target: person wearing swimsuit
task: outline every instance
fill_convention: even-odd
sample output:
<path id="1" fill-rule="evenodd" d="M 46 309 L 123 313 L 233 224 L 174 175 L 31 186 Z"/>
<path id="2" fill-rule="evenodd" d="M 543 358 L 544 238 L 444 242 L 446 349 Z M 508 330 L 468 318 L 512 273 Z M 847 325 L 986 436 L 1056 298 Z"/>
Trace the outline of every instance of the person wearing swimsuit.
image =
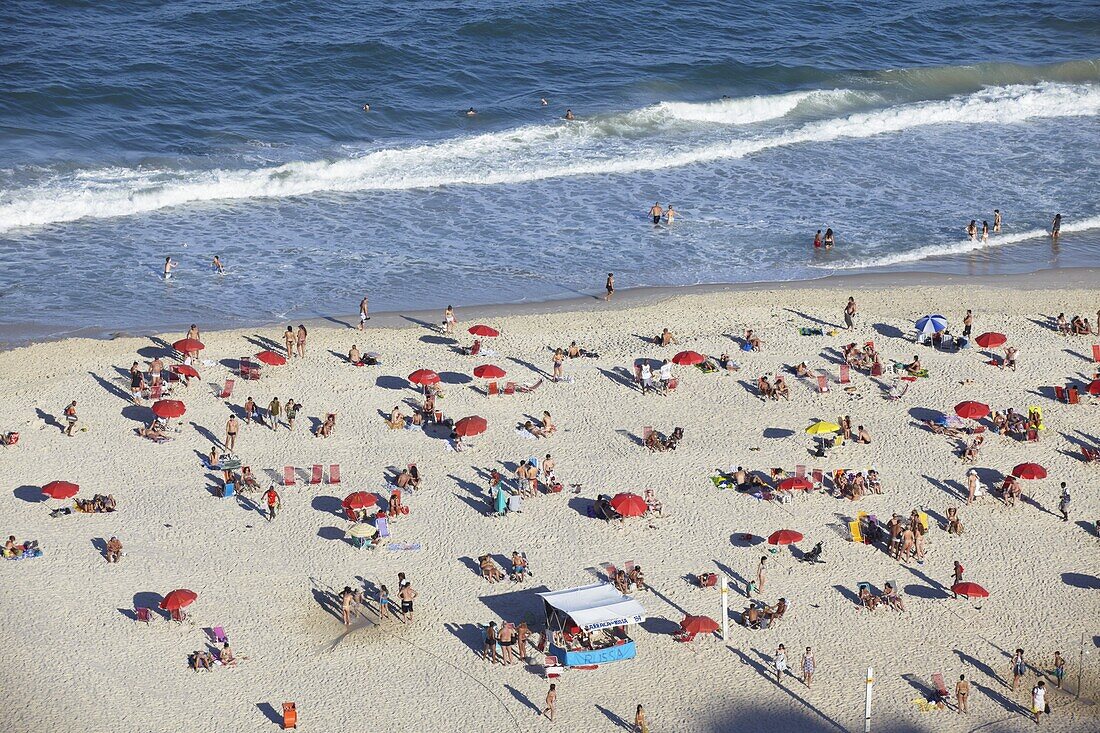
<path id="1" fill-rule="evenodd" d="M 660 225 L 660 220 L 664 212 L 658 201 L 654 205 L 649 211 L 654 225 Z"/>
<path id="2" fill-rule="evenodd" d="M 815 248 L 819 248 L 823 247 L 822 234 L 821 230 L 817 230 L 814 238 L 813 245 Z"/>
<path id="3" fill-rule="evenodd" d="M 610 300 L 614 292 L 614 277 L 613 273 L 608 273 L 605 286 L 606 288 L 606 293 L 605 300 L 608 301 Z"/>
<path id="4" fill-rule="evenodd" d="M 1060 234 L 1060 228 L 1062 216 L 1060 213 L 1056 214 L 1052 222 L 1051 237 L 1056 239 Z"/>
<path id="5" fill-rule="evenodd" d="M 824 238 L 824 247 L 827 249 L 833 247 L 834 243 L 834 237 L 833 232 L 831 228 L 827 228 Z"/>

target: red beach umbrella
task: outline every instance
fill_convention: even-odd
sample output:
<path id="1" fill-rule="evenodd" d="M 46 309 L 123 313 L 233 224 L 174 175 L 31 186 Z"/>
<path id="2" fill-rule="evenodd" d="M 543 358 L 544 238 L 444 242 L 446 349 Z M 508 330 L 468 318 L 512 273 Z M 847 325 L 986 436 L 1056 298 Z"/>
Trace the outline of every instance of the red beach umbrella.
<path id="1" fill-rule="evenodd" d="M 203 343 L 197 339 L 185 338 L 173 343 L 173 348 L 182 353 L 195 352 L 203 350 L 205 348 Z"/>
<path id="2" fill-rule="evenodd" d="M 170 367 L 171 371 L 177 374 L 199 379 L 199 374 L 193 366 L 185 364 L 175 364 Z"/>
<path id="3" fill-rule="evenodd" d="M 506 371 L 497 366 L 491 364 L 479 365 L 474 369 L 473 373 L 475 377 L 485 379 L 497 379 L 502 378 L 506 375 Z"/>
<path id="4" fill-rule="evenodd" d="M 360 491 L 352 493 L 345 497 L 342 503 L 343 507 L 358 510 L 373 506 L 377 503 L 377 499 L 374 494 Z"/>
<path id="5" fill-rule="evenodd" d="M 273 351 L 265 350 L 256 355 L 257 360 L 269 366 L 278 366 L 286 364 L 286 357 Z"/>
<path id="6" fill-rule="evenodd" d="M 1018 478 L 1030 480 L 1041 479 L 1046 478 L 1048 472 L 1041 465 L 1033 463 L 1023 463 L 1014 467 L 1012 471 L 1012 475 Z"/>
<path id="7" fill-rule="evenodd" d="M 803 535 L 796 531 L 788 529 L 782 529 L 771 534 L 768 539 L 768 543 L 774 545 L 784 545 L 793 544 L 803 540 Z"/>
<path id="8" fill-rule="evenodd" d="M 697 352 L 688 350 L 688 351 L 678 352 L 671 360 L 672 362 L 679 365 L 687 365 L 687 366 L 700 364 L 705 361 L 705 357 Z"/>
<path id="9" fill-rule="evenodd" d="M 972 419 L 976 420 L 986 416 L 989 412 L 989 406 L 982 403 L 973 401 L 965 401 L 956 405 L 954 409 L 958 416 L 967 419 Z"/>
<path id="10" fill-rule="evenodd" d="M 197 598 L 197 594 L 191 590 L 185 589 L 177 589 L 168 593 L 160 603 L 159 607 L 164 610 L 169 611 L 178 611 L 194 602 Z"/>
<path id="11" fill-rule="evenodd" d="M 51 498 L 61 500 L 71 498 L 79 492 L 79 485 L 65 481 L 53 481 L 42 487 L 42 493 Z"/>
<path id="12" fill-rule="evenodd" d="M 793 477 L 785 479 L 778 484 L 778 489 L 783 490 L 809 490 L 813 488 L 813 483 L 808 479 L 800 477 Z"/>
<path id="13" fill-rule="evenodd" d="M 634 493 L 628 492 L 622 492 L 615 495 L 610 501 L 611 506 L 618 512 L 625 517 L 631 517 L 642 516 L 648 512 L 649 508 L 645 500 L 640 496 Z"/>
<path id="14" fill-rule="evenodd" d="M 957 595 L 969 598 L 984 598 L 989 597 L 988 591 L 976 583 L 972 582 L 961 582 L 954 584 L 951 588 L 952 592 Z"/>
<path id="15" fill-rule="evenodd" d="M 1004 334 L 993 332 L 984 333 L 976 337 L 975 343 L 982 348 L 996 348 L 1002 346 L 1007 342 L 1007 338 Z"/>
<path id="16" fill-rule="evenodd" d="M 1088 385 L 1087 390 L 1090 395 L 1096 396 L 1100 396 L 1100 379 L 1096 379 Z"/>
<path id="17" fill-rule="evenodd" d="M 701 616 L 687 615 L 680 625 L 684 633 L 692 635 L 713 633 L 718 630 L 719 626 L 718 622 L 711 618 L 706 616 Z"/>
<path id="18" fill-rule="evenodd" d="M 165 419 L 172 419 L 180 417 L 185 414 L 186 410 L 184 403 L 178 400 L 159 400 L 153 404 L 151 408 L 153 413 L 158 417 Z"/>
<path id="19" fill-rule="evenodd" d="M 469 333 L 475 336 L 482 337 L 495 337 L 499 336 L 499 331 L 483 324 L 477 324 L 468 329 Z"/>
<path id="20" fill-rule="evenodd" d="M 457 435 L 461 437 L 469 437 L 483 433 L 487 428 L 487 421 L 483 418 L 479 416 L 469 416 L 461 419 L 455 424 L 454 429 Z"/>
<path id="21" fill-rule="evenodd" d="M 415 371 L 408 376 L 408 381 L 414 384 L 425 386 L 440 383 L 440 376 L 434 371 L 427 369 L 420 369 Z"/>

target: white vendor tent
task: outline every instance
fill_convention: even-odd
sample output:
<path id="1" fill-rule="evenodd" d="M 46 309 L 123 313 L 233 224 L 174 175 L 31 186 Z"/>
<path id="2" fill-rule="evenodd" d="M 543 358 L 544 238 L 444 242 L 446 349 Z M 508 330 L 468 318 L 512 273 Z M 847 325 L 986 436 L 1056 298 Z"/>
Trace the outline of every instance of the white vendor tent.
<path id="1" fill-rule="evenodd" d="M 569 619 L 577 626 L 587 632 L 607 628 L 641 623 L 646 617 L 644 607 L 637 601 L 621 593 L 608 583 L 597 583 L 590 585 L 538 594 L 545 601 L 547 619 L 550 627 L 560 630 L 566 627 Z"/>

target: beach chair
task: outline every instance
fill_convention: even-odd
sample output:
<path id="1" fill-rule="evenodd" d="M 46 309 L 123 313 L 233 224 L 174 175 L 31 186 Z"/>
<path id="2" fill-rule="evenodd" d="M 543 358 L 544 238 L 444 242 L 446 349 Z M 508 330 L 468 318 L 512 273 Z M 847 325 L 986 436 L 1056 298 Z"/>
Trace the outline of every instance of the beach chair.
<path id="1" fill-rule="evenodd" d="M 1074 405 L 1079 404 L 1079 390 L 1075 387 L 1071 387 L 1067 389 L 1067 400 L 1068 404 Z"/>
<path id="2" fill-rule="evenodd" d="M 499 391 L 498 384 L 496 381 L 492 381 L 487 384 L 486 396 L 489 397 L 495 396 L 499 396 L 500 392 Z"/>
<path id="3" fill-rule="evenodd" d="M 922 510 L 918 510 L 918 517 L 921 524 L 924 530 L 928 532 L 930 528 L 929 518 L 927 512 Z"/>
<path id="4" fill-rule="evenodd" d="M 806 465 L 796 465 L 795 470 L 795 474 L 794 474 L 796 478 L 804 478 L 806 474 Z"/>
<path id="5" fill-rule="evenodd" d="M 679 382 L 678 378 L 673 378 L 668 381 L 666 389 L 667 393 L 673 391 L 678 387 Z"/>
<path id="6" fill-rule="evenodd" d="M 227 636 L 224 630 L 224 628 L 219 626 L 211 628 L 211 636 L 214 642 L 218 644 L 224 644 L 228 642 Z"/>
<path id="7" fill-rule="evenodd" d="M 1082 445 L 1080 448 L 1084 462 L 1089 463 L 1100 462 L 1100 450 L 1092 450 Z"/>
<path id="8" fill-rule="evenodd" d="M 877 360 L 873 362 L 871 369 L 871 377 L 881 377 L 883 373 L 882 363 Z"/>
<path id="9" fill-rule="evenodd" d="M 623 569 L 629 579 L 630 576 L 634 569 L 635 565 L 634 560 L 629 560 L 624 562 Z M 629 588 L 630 590 L 634 590 L 633 583 L 630 583 Z"/>
<path id="10" fill-rule="evenodd" d="M 606 582 L 613 583 L 617 574 L 617 569 L 615 565 L 611 563 L 604 563 L 599 566 L 604 570 Z"/>
<path id="11" fill-rule="evenodd" d="M 859 582 L 857 585 L 857 597 L 860 590 L 867 589 L 870 599 L 874 598 L 873 592 L 870 583 L 866 582 Z M 869 604 L 868 606 L 868 601 L 860 600 L 859 603 L 861 609 L 869 611 L 873 610 Z"/>
<path id="12" fill-rule="evenodd" d="M 1092 354 L 1094 362 L 1100 363 L 1100 344 L 1092 344 Z"/>
<path id="13" fill-rule="evenodd" d="M 932 674 L 932 683 L 935 690 L 936 700 L 935 700 L 937 707 L 941 707 L 947 703 L 950 698 L 950 694 L 946 686 L 942 673 L 936 673 Z"/>
<path id="14" fill-rule="evenodd" d="M 332 485 L 340 484 L 340 468 L 339 464 L 332 464 L 329 466 L 328 483 Z"/>
<path id="15" fill-rule="evenodd" d="M 848 364 L 844 364 L 840 366 L 840 371 L 839 384 L 849 384 L 851 380 L 850 379 L 850 368 Z"/>
<path id="16" fill-rule="evenodd" d="M 470 348 L 469 353 L 470 356 L 477 356 L 480 352 L 482 344 L 480 340 L 475 340 Z"/>
<path id="17" fill-rule="evenodd" d="M 545 655 L 544 662 L 544 676 L 548 679 L 555 679 L 561 676 L 564 670 L 556 656 L 552 655 Z"/>
<path id="18" fill-rule="evenodd" d="M 1054 395 L 1057 402 L 1066 402 L 1066 396 L 1064 387 L 1060 386 L 1053 386 Z"/>
<path id="19" fill-rule="evenodd" d="M 909 387 L 910 382 L 906 381 L 901 381 L 893 383 L 887 395 L 887 399 L 892 401 L 899 400 L 905 395 Z"/>
<path id="20" fill-rule="evenodd" d="M 151 622 L 151 613 L 149 608 L 134 608 L 136 621 L 147 623 Z"/>
<path id="21" fill-rule="evenodd" d="M 149 400 L 160 400 L 163 396 L 163 382 L 158 382 L 150 387 Z"/>
<path id="22" fill-rule="evenodd" d="M 297 719 L 296 704 L 293 702 L 284 702 L 282 706 L 282 729 L 296 729 L 297 725 Z"/>
<path id="23" fill-rule="evenodd" d="M 283 486 L 296 486 L 296 469 L 292 466 L 284 466 Z"/>
<path id="24" fill-rule="evenodd" d="M 514 395 L 516 390 L 516 382 L 506 382 L 503 393 L 506 395 Z"/>
<path id="25" fill-rule="evenodd" d="M 224 386 L 221 391 L 216 395 L 220 399 L 228 399 L 232 394 L 235 384 L 235 379 L 227 378 Z"/>
<path id="26" fill-rule="evenodd" d="M 853 521 L 848 522 L 848 526 L 850 534 L 850 540 L 854 543 L 864 543 L 864 540 L 860 522 L 858 519 Z"/>
<path id="27" fill-rule="evenodd" d="M 642 431 L 642 437 L 643 443 L 649 440 L 650 436 L 654 433 L 652 426 L 643 426 Z"/>
<path id="28" fill-rule="evenodd" d="M 823 469 L 816 468 L 811 471 L 811 479 L 814 484 L 816 489 L 823 489 L 824 473 Z"/>
<path id="29" fill-rule="evenodd" d="M 817 375 L 816 379 L 819 393 L 825 393 L 829 391 L 829 388 L 827 382 L 827 374 L 823 373 Z"/>
<path id="30" fill-rule="evenodd" d="M 323 466 L 320 464 L 314 464 L 312 467 L 309 483 L 312 485 L 317 485 L 322 483 L 323 475 Z"/>

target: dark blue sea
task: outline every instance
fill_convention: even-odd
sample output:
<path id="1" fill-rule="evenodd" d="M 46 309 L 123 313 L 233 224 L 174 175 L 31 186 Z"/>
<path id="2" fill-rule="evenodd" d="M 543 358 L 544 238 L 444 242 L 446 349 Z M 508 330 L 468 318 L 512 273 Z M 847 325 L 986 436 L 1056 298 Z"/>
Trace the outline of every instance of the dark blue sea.
<path id="1" fill-rule="evenodd" d="M 124 330 L 198 321 L 208 328 L 352 312 L 365 293 L 375 310 L 551 299 L 600 290 L 606 272 L 614 270 L 619 287 L 817 278 L 840 272 L 890 269 L 995 273 L 1097 264 L 1100 240 L 1100 5 L 1095 2 L 646 2 L 285 2 L 5 1 L 0 9 L 0 327 L 46 336 L 86 328 Z M 963 230 L 971 220 L 993 222 L 994 208 L 1004 213 L 1004 231 L 971 242 Z M 653 227 L 646 213 L 655 200 L 679 212 L 673 224 Z M 832 227 L 837 247 L 814 251 L 814 231 Z M 1064 215 L 1059 244 L 1045 236 L 1055 213 Z M 159 275 L 168 256 L 180 263 L 170 283 Z M 219 276 L 210 265 L 216 254 L 226 267 Z"/>

